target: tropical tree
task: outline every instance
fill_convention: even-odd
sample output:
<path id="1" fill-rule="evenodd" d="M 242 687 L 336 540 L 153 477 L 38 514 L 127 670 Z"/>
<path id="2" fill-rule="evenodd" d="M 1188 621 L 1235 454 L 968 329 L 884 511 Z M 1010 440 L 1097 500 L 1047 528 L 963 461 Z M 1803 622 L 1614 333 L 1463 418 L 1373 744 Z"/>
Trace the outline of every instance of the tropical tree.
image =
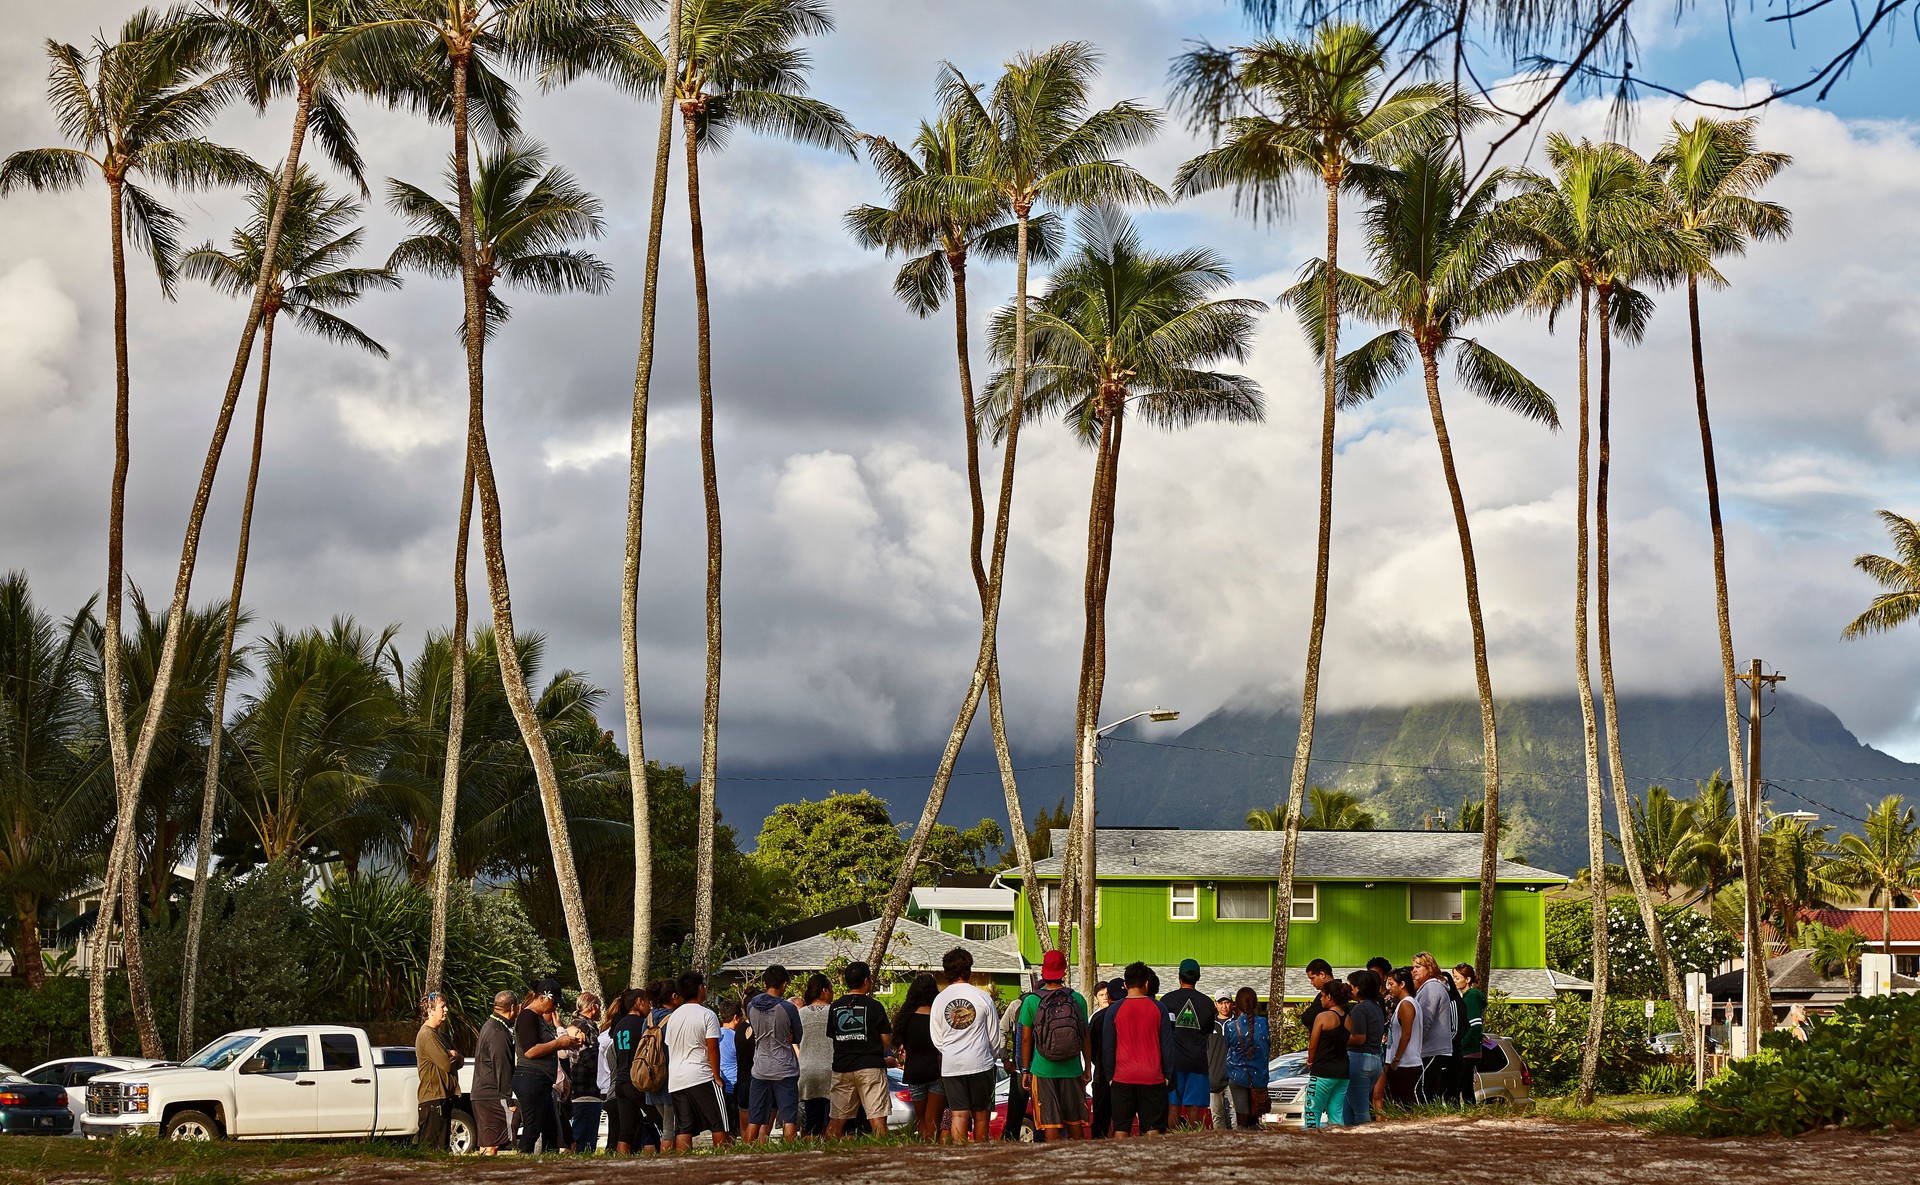
<path id="1" fill-rule="evenodd" d="M 1492 817 L 1495 827 L 1485 831 L 1485 849 L 1494 859 L 1482 861 L 1476 966 L 1483 983 L 1490 972 L 1498 842 L 1499 766 L 1495 709 L 1471 530 L 1440 394 L 1439 367 L 1442 354 L 1452 354 L 1459 382 L 1482 400 L 1558 430 L 1558 416 L 1551 396 L 1466 332 L 1473 324 L 1510 310 L 1525 295 L 1525 265 L 1514 262 L 1501 234 L 1497 198 L 1506 174 L 1497 170 L 1470 189 L 1463 167 L 1448 146 L 1437 144 L 1403 153 L 1374 180 L 1374 197 L 1365 214 L 1368 250 L 1376 272 L 1371 278 L 1338 271 L 1330 283 L 1326 262 L 1312 262 L 1285 298 L 1296 307 L 1308 337 L 1324 350 L 1326 294 L 1336 288 L 1357 317 L 1391 327 L 1352 351 L 1338 363 L 1341 394 L 1348 403 L 1371 399 L 1418 359 L 1460 548 L 1483 737 L 1482 821 Z"/>
<path id="2" fill-rule="evenodd" d="M 1844 977 L 1857 987 L 1861 955 L 1868 944 L 1859 933 L 1850 929 L 1835 929 L 1816 922 L 1808 922 L 1801 926 L 1801 940 L 1810 951 L 1813 964 L 1823 975 Z"/>
<path id="3" fill-rule="evenodd" d="M 83 882 L 105 821 L 112 815 L 111 771 L 97 730 L 90 664 L 91 601 L 66 622 L 58 622 L 35 605 L 26 575 L 15 571 L 0 579 L 0 891 L 5 893 L 15 970 L 34 991 L 45 985 L 39 923 L 42 908 Z"/>
<path id="4" fill-rule="evenodd" d="M 1365 809 L 1360 798 L 1352 793 L 1315 785 L 1307 791 L 1308 812 L 1301 822 L 1301 830 L 1328 831 L 1368 831 L 1376 829 L 1377 822 L 1373 814 Z M 1283 831 L 1287 825 L 1285 803 L 1280 803 L 1270 810 L 1255 808 L 1245 815 L 1245 825 L 1250 831 Z"/>
<path id="5" fill-rule="evenodd" d="M 1853 888 L 1848 879 L 1853 869 L 1833 859 L 1839 851 L 1829 839 L 1831 827 L 1815 826 L 1793 816 L 1774 816 L 1761 833 L 1761 863 L 1757 876 L 1765 918 L 1784 941 L 1786 950 L 1796 949 L 1802 913 L 1814 908 L 1831 908 L 1836 900 L 1846 900 Z M 1756 945 L 1756 950 L 1764 951 L 1764 945 Z"/>
<path id="6" fill-rule="evenodd" d="M 1699 300 L 1699 283 L 1703 277 L 1716 288 L 1728 283 L 1712 262 L 1717 257 L 1743 254 L 1750 239 L 1782 239 L 1791 231 L 1791 215 L 1782 205 L 1757 199 L 1755 193 L 1792 162 L 1788 154 L 1755 150 L 1756 119 L 1720 120 L 1702 116 L 1687 126 L 1674 121 L 1671 134 L 1651 162 L 1660 175 L 1666 216 L 1675 227 L 1699 237 L 1702 252 L 1685 268 L 1693 375 L 1711 532 L 1729 770 L 1734 784 L 1744 785 L 1729 598 L 1717 469 L 1709 414 Z"/>
<path id="7" fill-rule="evenodd" d="M 249 195 L 252 217 L 232 234 L 228 251 L 206 243 L 181 257 L 181 272 L 233 297 L 261 290 L 262 271 L 268 272 L 258 319 L 261 353 L 251 449 L 232 584 L 211 695 L 205 774 L 200 806 L 194 890 L 184 942 L 180 1024 L 176 1049 L 194 1048 L 192 1027 L 200 937 L 205 911 L 207 865 L 213 842 L 226 697 L 236 633 L 239 627 L 252 520 L 263 448 L 275 326 L 282 311 L 300 328 L 335 343 L 351 345 L 385 358 L 386 348 L 332 310 L 350 306 L 371 290 L 397 288 L 400 280 L 387 268 L 363 268 L 350 265 L 364 232 L 354 225 L 363 207 L 350 199 L 332 196 L 310 171 L 301 167 L 289 188 L 276 179 L 256 181 Z M 268 266 L 267 243 L 277 232 L 276 249 Z"/>
<path id="8" fill-rule="evenodd" d="M 987 220 L 991 211 L 1010 210 L 1014 220 L 1015 289 L 1011 347 L 1007 364 L 1011 394 L 1001 419 L 1002 463 L 992 541 L 988 554 L 981 637 L 970 682 L 941 757 L 931 789 L 877 926 L 868 961 L 883 966 L 886 949 L 937 819 L 963 743 L 997 661 L 997 631 L 1019 435 L 1028 388 L 1028 268 L 1034 255 L 1036 207 L 1061 211 L 1104 203 L 1164 201 L 1164 192 L 1115 155 L 1156 135 L 1162 122 L 1158 111 L 1131 100 L 1094 110 L 1090 99 L 1100 55 L 1085 42 L 1068 42 L 1011 59 L 985 95 L 951 62 L 943 67 L 938 89 L 944 117 L 979 155 L 970 173 L 929 173 L 908 183 L 902 198 L 925 218 L 939 218 L 944 210 L 971 222 Z M 1074 889 L 1081 833 L 1092 825 L 1076 799 L 1063 867 L 1061 934 L 1077 914 Z M 1091 883 L 1084 889 L 1091 916 Z"/>
<path id="9" fill-rule="evenodd" d="M 1879 510 L 1878 514 L 1889 534 L 1895 553 L 1893 557 L 1865 554 L 1855 557 L 1854 566 L 1889 591 L 1875 596 L 1869 607 L 1852 621 L 1842 633 L 1843 639 L 1850 640 L 1893 629 L 1920 616 L 1920 522 L 1886 510 Z"/>
<path id="10" fill-rule="evenodd" d="M 1723 887 L 1740 879 L 1742 857 L 1738 822 L 1729 783 L 1718 770 L 1708 780 L 1696 783 L 1696 793 L 1688 803 L 1689 822 L 1688 833 L 1675 864 L 1675 874 L 1680 883 L 1697 892 L 1696 900 L 1715 903 Z"/>
<path id="11" fill-rule="evenodd" d="M 983 162 L 980 143 L 966 136 L 958 122 L 950 117 L 934 122 L 923 121 L 910 147 L 904 148 L 880 136 L 862 137 L 870 160 L 881 177 L 893 206 L 865 204 L 849 211 L 844 220 L 851 234 L 864 246 L 907 257 L 895 277 L 895 295 L 922 319 L 950 302 L 953 310 L 970 510 L 969 562 L 984 616 L 988 594 L 985 542 L 986 518 L 980 464 L 980 426 L 971 369 L 968 265 L 972 259 L 1005 260 L 1016 255 L 1018 230 L 1007 204 L 972 204 L 936 194 L 931 212 L 923 212 L 913 195 L 932 177 L 966 177 L 978 172 Z M 1007 742 L 996 653 L 990 663 L 986 691 L 993 742 L 1014 841 L 1016 863 L 1027 883 L 1033 883 L 1033 856 Z M 1058 256 L 1060 218 L 1050 213 L 1029 219 L 1028 257 L 1045 262 Z M 1043 951 L 1055 944 L 1039 898 L 1029 895 L 1030 920 Z"/>
<path id="12" fill-rule="evenodd" d="M 1882 912 L 1882 953 L 1892 957 L 1891 913 L 1896 897 L 1906 899 L 1920 894 L 1920 823 L 1916 823 L 1916 813 L 1898 794 L 1885 797 L 1869 812 L 1861 834 L 1842 833 L 1832 856 L 1829 874 L 1835 881 L 1865 892 L 1869 905 L 1878 904 Z"/>
<path id="13" fill-rule="evenodd" d="M 1130 219 L 1112 205 L 1083 212 L 1075 226 L 1080 242 L 1027 314 L 1026 341 L 1030 356 L 1024 400 L 1030 416 L 1059 415 L 1076 436 L 1095 450 L 1084 587 L 1084 633 L 1077 715 L 1076 791 L 1082 825 L 1096 816 L 1094 769 L 1106 669 L 1106 604 L 1112 565 L 1124 431 L 1130 418 L 1170 430 L 1206 423 L 1253 423 L 1263 418 L 1262 392 L 1249 376 L 1206 367 L 1247 358 L 1265 303 L 1221 295 L 1233 282 L 1226 259 L 1205 247 L 1167 253 L 1147 249 Z M 993 352 L 1004 364 L 1014 357 L 1015 329 L 1011 312 L 1002 311 L 993 322 Z M 1078 949 L 1082 983 L 1092 983 L 1097 962 L 1093 927 L 1081 925 Z M 991 400 L 996 426 L 1013 401 L 1010 369 L 995 375 Z M 1092 884 L 1091 848 L 1082 836 L 1082 893 Z"/>
<path id="14" fill-rule="evenodd" d="M 1641 799 L 1630 802 L 1631 838 L 1639 847 L 1638 857 L 1648 885 L 1670 904 L 1674 888 L 1682 882 L 1685 868 L 1694 839 L 1694 803 L 1675 797 L 1663 786 L 1651 785 Z M 1608 839 L 1617 849 L 1621 842 L 1618 836 L 1608 835 Z"/>
<path id="15" fill-rule="evenodd" d="M 1386 93 L 1385 48 L 1373 32 L 1353 23 L 1329 22 L 1316 27 L 1309 43 L 1264 38 L 1245 50 L 1223 50 L 1204 45 L 1175 60 L 1174 95 L 1196 129 L 1211 132 L 1217 145 L 1182 166 L 1175 177 L 1178 197 L 1225 188 L 1255 217 L 1286 209 L 1300 189 L 1319 181 L 1325 196 L 1326 265 L 1332 275 L 1338 272 L 1339 197 L 1343 190 L 1365 186 L 1383 160 L 1408 147 L 1439 139 L 1484 115 L 1457 102 L 1452 88 L 1436 83 L 1413 84 Z M 1289 784 L 1287 837 L 1283 845 L 1279 893 L 1290 894 L 1311 757 L 1330 562 L 1340 292 L 1336 289 L 1323 298 L 1323 382 L 1315 587 L 1305 665 L 1300 729 Z M 1269 1004 L 1276 1034 L 1280 1030 L 1290 910 L 1276 910 Z"/>
<path id="16" fill-rule="evenodd" d="M 473 493 L 480 493 L 483 543 L 503 690 L 534 767 L 571 946 L 582 988 L 597 991 L 598 980 L 558 777 L 527 683 L 526 669 L 513 632 L 499 506 L 485 438 L 483 344 L 512 314 L 499 289 L 510 286 L 546 293 L 605 292 L 612 273 L 597 257 L 569 245 L 602 234 L 601 204 L 563 169 L 547 166 L 543 148 L 511 134 L 481 159 L 477 182 L 469 173 L 463 121 L 448 177 L 456 199 L 451 206 L 415 185 L 389 179 L 389 208 L 409 221 L 416 233 L 396 246 L 387 266 L 395 271 L 414 269 L 439 277 L 461 276 L 467 291 L 461 332 L 467 346 L 470 396 L 468 452 L 456 539 L 455 614 L 447 669 L 464 671 L 467 612 L 465 572 Z M 466 680 L 451 680 L 443 776 L 428 982 L 444 974 L 444 935 L 460 779 L 458 765 L 466 719 Z M 456 79 L 467 78 L 467 64 L 455 68 Z"/>

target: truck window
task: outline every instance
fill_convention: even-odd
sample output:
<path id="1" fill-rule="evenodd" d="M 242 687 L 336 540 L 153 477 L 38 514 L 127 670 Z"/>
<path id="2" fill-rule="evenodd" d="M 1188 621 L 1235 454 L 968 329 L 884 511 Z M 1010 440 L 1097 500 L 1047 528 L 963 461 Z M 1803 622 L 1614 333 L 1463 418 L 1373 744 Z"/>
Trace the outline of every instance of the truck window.
<path id="1" fill-rule="evenodd" d="M 360 1069 L 361 1060 L 358 1042 L 354 1036 L 347 1034 L 322 1034 L 320 1038 L 323 1058 L 323 1071 Z"/>
<path id="2" fill-rule="evenodd" d="M 279 1037 L 269 1041 L 258 1050 L 255 1056 L 266 1059 L 266 1073 L 300 1073 L 310 1070 L 310 1057 L 308 1037 L 304 1034 Z"/>

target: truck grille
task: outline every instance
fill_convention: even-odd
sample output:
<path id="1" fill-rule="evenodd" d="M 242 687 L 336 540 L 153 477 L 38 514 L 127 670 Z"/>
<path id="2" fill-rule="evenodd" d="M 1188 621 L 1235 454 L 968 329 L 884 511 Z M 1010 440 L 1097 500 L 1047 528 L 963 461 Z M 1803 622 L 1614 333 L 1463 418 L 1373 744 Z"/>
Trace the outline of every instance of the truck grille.
<path id="1" fill-rule="evenodd" d="M 143 1112 L 145 1108 L 146 1092 L 121 1083 L 93 1083 L 88 1086 L 86 1096 L 87 1114 L 91 1116 L 112 1116 Z"/>

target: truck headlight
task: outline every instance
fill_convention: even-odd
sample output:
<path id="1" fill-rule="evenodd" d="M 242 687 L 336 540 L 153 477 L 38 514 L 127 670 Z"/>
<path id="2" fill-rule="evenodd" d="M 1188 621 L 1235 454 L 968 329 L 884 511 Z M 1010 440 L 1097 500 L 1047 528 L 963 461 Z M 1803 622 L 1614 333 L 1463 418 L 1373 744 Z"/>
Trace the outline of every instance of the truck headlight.
<path id="1" fill-rule="evenodd" d="M 125 1088 L 126 1103 L 125 1108 L 126 1112 L 143 1114 L 149 1111 L 149 1086 L 145 1084 L 132 1084 Z"/>

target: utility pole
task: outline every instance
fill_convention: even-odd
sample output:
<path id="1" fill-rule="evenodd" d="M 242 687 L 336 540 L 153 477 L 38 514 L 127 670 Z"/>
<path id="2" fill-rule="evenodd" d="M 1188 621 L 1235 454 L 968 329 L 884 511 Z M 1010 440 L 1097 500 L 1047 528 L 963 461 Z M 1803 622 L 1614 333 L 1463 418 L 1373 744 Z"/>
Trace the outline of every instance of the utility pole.
<path id="1" fill-rule="evenodd" d="M 1753 659 L 1748 673 L 1734 676 L 1749 686 L 1747 785 L 1738 789 L 1742 808 L 1739 813 L 1742 850 L 1744 913 L 1743 921 L 1744 973 L 1742 1003 L 1745 1054 L 1750 1056 L 1758 1051 L 1760 1031 L 1764 1020 L 1770 1019 L 1770 1001 L 1766 1000 L 1765 945 L 1760 929 L 1760 903 L 1758 897 L 1760 850 L 1760 811 L 1762 779 L 1762 692 L 1786 677 L 1780 674 L 1764 675 L 1762 660 Z"/>

